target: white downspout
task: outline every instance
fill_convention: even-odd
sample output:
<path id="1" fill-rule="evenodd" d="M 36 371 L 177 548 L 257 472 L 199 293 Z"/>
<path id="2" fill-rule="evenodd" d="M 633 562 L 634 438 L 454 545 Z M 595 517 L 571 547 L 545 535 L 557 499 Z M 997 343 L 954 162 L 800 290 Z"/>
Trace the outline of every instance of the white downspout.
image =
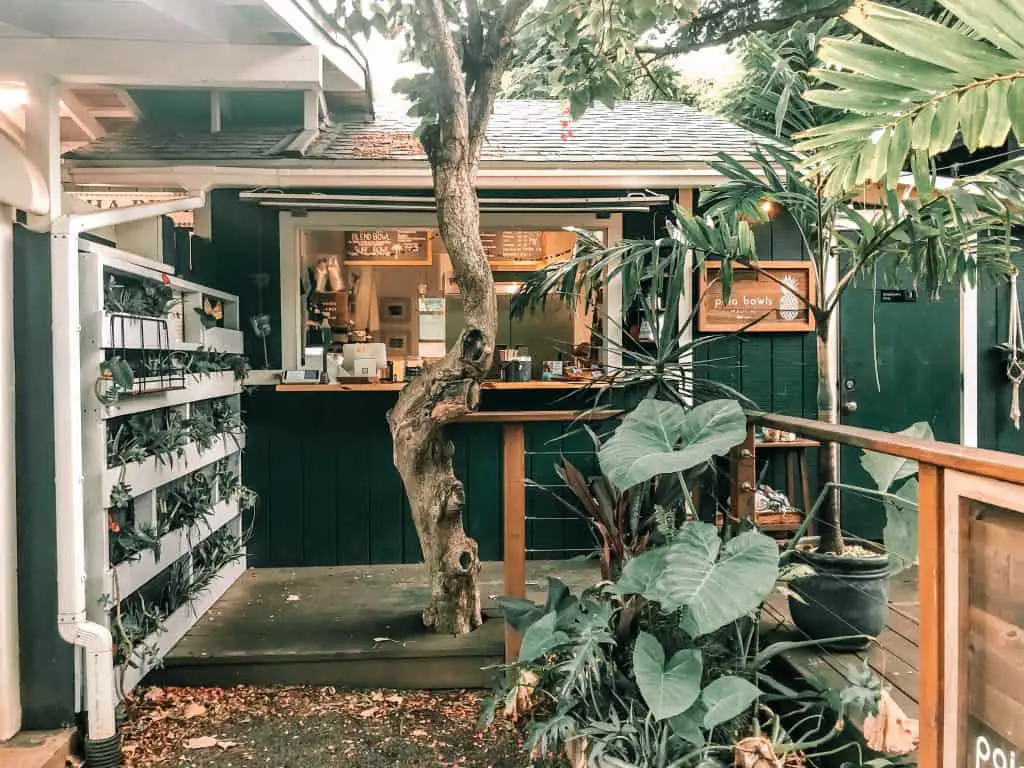
<path id="1" fill-rule="evenodd" d="M 81 331 L 79 309 L 79 269 L 78 238 L 82 232 L 160 215 L 203 207 L 206 198 L 205 189 L 198 196 L 79 215 L 65 215 L 54 219 L 51 228 L 51 284 L 54 398 L 53 402 L 57 543 L 58 630 L 61 638 L 85 651 L 85 683 L 89 741 L 107 741 L 116 735 L 115 709 L 117 704 L 113 662 L 113 639 L 108 627 L 87 620 L 86 561 L 83 466 L 82 401 L 80 383 Z"/>
<path id="2" fill-rule="evenodd" d="M 4 571 L 0 576 L 0 742 L 11 738 L 20 731 L 22 714 L 20 696 L 16 495 L 15 490 L 15 385 L 13 331 L 13 209 L 0 199 L 0 418 L 0 560 Z"/>

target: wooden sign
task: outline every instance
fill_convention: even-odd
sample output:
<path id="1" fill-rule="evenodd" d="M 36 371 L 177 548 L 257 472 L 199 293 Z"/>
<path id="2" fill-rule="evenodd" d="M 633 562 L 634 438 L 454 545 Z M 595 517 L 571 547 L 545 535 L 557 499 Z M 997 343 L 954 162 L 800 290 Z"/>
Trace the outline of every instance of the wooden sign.
<path id="1" fill-rule="evenodd" d="M 941 768 L 1019 768 L 1024 765 L 1024 486 L 947 469 L 941 473 L 945 537 L 920 538 L 922 594 L 927 594 L 925 553 L 930 547 L 945 565 L 933 570 L 930 579 L 943 578 L 941 615 L 944 626 L 933 629 L 926 621 L 925 605 L 921 605 L 921 674 L 941 665 L 942 678 L 929 684 L 929 692 L 943 691 L 942 701 L 932 694 L 931 710 L 922 712 L 922 725 L 940 702 L 944 712 L 933 721 L 942 723 Z M 942 659 L 925 659 L 924 636 L 934 631 L 936 638 L 929 644 L 942 653 Z M 936 511 L 921 505 L 921 518 Z"/>
<path id="2" fill-rule="evenodd" d="M 698 330 L 712 332 L 732 332 L 742 330 L 750 332 L 806 332 L 814 329 L 814 318 L 802 298 L 812 298 L 815 285 L 813 266 L 809 261 L 773 261 L 760 262 L 757 269 L 736 267 L 728 303 L 724 300 L 720 275 L 720 262 L 708 262 L 699 279 L 699 294 L 702 298 L 698 313 Z"/>
<path id="3" fill-rule="evenodd" d="M 349 266 L 413 266 L 430 265 L 432 256 L 431 247 L 432 233 L 425 231 L 397 230 L 359 230 L 344 232 L 345 264 Z"/>

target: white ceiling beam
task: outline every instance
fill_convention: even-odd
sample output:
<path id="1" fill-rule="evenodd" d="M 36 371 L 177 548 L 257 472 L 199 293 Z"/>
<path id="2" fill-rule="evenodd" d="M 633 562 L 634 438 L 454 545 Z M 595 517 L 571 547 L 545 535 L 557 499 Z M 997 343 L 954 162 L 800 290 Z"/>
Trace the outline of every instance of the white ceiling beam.
<path id="1" fill-rule="evenodd" d="M 106 135 L 106 130 L 96 118 L 69 89 L 64 89 L 61 95 L 61 102 L 68 115 L 92 141 Z"/>
<path id="2" fill-rule="evenodd" d="M 128 91 L 122 88 L 116 88 L 115 92 L 129 114 L 126 116 L 137 121 L 142 119 L 143 115 L 141 110 Z"/>
<path id="3" fill-rule="evenodd" d="M 208 0 L 141 0 L 144 4 L 164 16 L 212 41 L 227 42 L 231 37 L 231 30 L 228 18 L 223 8 Z"/>
<path id="4" fill-rule="evenodd" d="M 0 132 L 5 134 L 20 147 L 24 150 L 25 142 L 25 134 L 22 128 L 4 111 L 0 110 Z"/>
<path id="5" fill-rule="evenodd" d="M 322 86 L 323 60 L 316 46 L 244 45 L 69 39 L 7 39 L 0 46 L 0 80 L 20 80 L 27 76 L 41 76 L 55 78 L 66 84 L 115 85 L 125 87 L 163 87 L 305 89 Z"/>
<path id="6" fill-rule="evenodd" d="M 349 87 L 344 89 L 364 90 L 365 84 L 365 73 L 346 48 L 335 40 L 317 23 L 312 20 L 300 7 L 296 0 L 265 0 L 267 6 L 277 14 L 300 37 L 320 49 L 325 59 L 331 63 L 344 77 L 349 82 Z"/>

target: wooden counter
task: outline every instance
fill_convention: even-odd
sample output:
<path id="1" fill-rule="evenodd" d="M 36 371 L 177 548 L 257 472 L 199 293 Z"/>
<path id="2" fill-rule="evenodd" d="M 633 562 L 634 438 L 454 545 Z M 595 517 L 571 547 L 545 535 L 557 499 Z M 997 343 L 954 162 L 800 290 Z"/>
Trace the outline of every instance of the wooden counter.
<path id="1" fill-rule="evenodd" d="M 526 382 L 486 381 L 481 384 L 481 389 L 488 390 L 542 391 L 547 390 L 577 390 L 589 388 L 601 388 L 609 386 L 608 382 L 571 380 L 561 381 L 547 381 L 537 380 Z M 280 392 L 355 392 L 390 391 L 401 391 L 406 383 L 381 382 L 377 383 L 339 383 L 329 384 L 278 384 L 275 389 Z"/>

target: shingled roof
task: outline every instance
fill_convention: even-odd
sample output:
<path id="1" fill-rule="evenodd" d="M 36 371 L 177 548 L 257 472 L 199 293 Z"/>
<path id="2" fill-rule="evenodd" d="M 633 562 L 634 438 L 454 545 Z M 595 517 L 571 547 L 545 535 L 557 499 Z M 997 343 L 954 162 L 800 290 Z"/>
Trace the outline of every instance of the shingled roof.
<path id="1" fill-rule="evenodd" d="M 496 103 L 482 154 L 482 162 L 523 162 L 662 164 L 700 165 L 718 153 L 746 154 L 761 137 L 722 119 L 682 104 L 665 102 L 621 102 L 613 109 L 595 105 L 578 121 L 570 123 L 555 100 L 503 100 Z M 284 127 L 225 130 L 219 133 L 156 131 L 141 124 L 124 133 L 111 134 L 67 154 L 66 159 L 73 165 L 123 166 L 169 164 L 259 165 L 273 160 L 276 166 L 289 158 L 297 165 L 329 165 L 371 160 L 403 161 L 424 159 L 422 149 L 415 137 L 416 119 L 404 116 L 381 114 L 374 121 L 339 121 L 321 129 L 299 158 L 287 153 L 301 129 Z"/>

